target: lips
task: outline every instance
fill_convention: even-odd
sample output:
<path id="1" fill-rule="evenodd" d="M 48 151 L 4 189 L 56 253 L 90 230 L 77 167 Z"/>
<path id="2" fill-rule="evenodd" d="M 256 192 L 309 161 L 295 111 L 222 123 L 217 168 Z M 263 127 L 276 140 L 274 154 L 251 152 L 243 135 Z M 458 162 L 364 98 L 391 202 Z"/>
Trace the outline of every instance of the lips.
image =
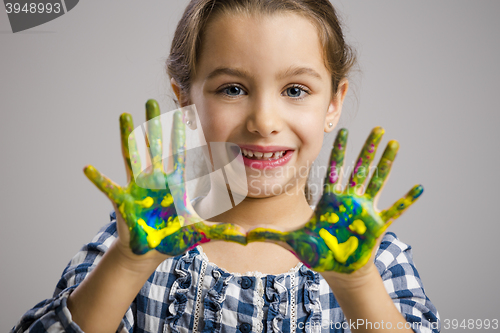
<path id="1" fill-rule="evenodd" d="M 286 151 L 284 155 L 280 158 L 273 160 L 254 160 L 247 157 L 243 156 L 244 164 L 249 167 L 256 169 L 265 169 L 276 168 L 285 165 L 291 159 L 294 152 L 292 151 Z"/>
<path id="2" fill-rule="evenodd" d="M 286 151 L 285 150 L 272 152 L 265 152 L 255 151 L 244 149 L 242 149 L 243 156 L 244 156 L 250 159 L 257 160 L 275 160 L 280 158 L 284 155 Z"/>
<path id="3" fill-rule="evenodd" d="M 268 146 L 246 145 L 239 145 L 242 152 L 244 164 L 249 167 L 256 169 L 266 169 L 279 167 L 284 165 L 289 162 L 292 157 L 294 153 L 294 149 L 284 146 Z"/>
<path id="4" fill-rule="evenodd" d="M 244 165 L 256 169 L 268 169 L 280 167 L 288 163 L 293 156 L 295 149 L 287 146 L 270 146 L 248 145 L 240 145 L 232 144 L 229 150 L 235 158 L 241 150 Z"/>

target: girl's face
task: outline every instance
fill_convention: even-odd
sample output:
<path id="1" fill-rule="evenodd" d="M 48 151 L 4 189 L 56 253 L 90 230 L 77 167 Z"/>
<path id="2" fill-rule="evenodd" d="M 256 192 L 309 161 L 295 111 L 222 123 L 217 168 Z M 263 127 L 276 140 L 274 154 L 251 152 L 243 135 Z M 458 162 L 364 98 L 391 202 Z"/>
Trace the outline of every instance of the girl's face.
<path id="1" fill-rule="evenodd" d="M 310 168 L 320 151 L 324 133 L 333 130 L 339 118 L 343 99 L 347 90 L 347 81 L 343 81 L 336 99 L 332 99 L 331 75 L 325 66 L 317 30 L 309 20 L 294 14 L 261 17 L 227 16 L 217 18 L 208 25 L 204 35 L 197 67 L 190 94 L 189 101 L 196 106 L 207 142 L 231 142 L 237 144 L 243 151 L 250 197 L 266 197 L 284 194 L 301 194 Z M 272 158 L 266 157 L 273 152 Z"/>

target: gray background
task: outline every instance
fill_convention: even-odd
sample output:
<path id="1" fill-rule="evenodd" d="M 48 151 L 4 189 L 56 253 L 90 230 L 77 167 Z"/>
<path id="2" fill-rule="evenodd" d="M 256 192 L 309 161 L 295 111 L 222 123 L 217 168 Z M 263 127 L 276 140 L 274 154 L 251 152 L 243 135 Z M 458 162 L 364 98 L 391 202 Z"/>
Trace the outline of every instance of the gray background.
<path id="1" fill-rule="evenodd" d="M 358 50 L 360 70 L 354 77 L 341 121 L 350 131 L 348 162 L 353 160 L 372 127 L 380 125 L 387 129 L 382 146 L 390 139 L 400 140 L 401 148 L 388 184 L 378 206 L 387 207 L 418 182 L 425 186 L 424 196 L 389 229 L 413 247 L 415 261 L 428 295 L 438 308 L 442 319 L 500 319 L 498 251 L 498 152 L 500 48 L 498 44 L 500 1 L 384 1 L 335 1 L 345 23 L 347 40 Z M 69 13 L 53 21 L 22 33 L 12 34 L 5 11 L 0 10 L 0 144 L 0 205 L 1 210 L 0 255 L 1 272 L 0 295 L 0 331 L 8 331 L 23 313 L 40 301 L 50 297 L 63 269 L 74 254 L 107 222 L 111 204 L 84 176 L 81 168 L 90 163 L 118 183 L 125 184 L 125 174 L 120 149 L 118 118 L 122 112 L 131 112 L 137 125 L 144 121 L 144 104 L 148 98 L 156 98 L 165 112 L 174 108 L 164 66 L 173 33 L 187 1 L 86 0 L 81 2 Z"/>

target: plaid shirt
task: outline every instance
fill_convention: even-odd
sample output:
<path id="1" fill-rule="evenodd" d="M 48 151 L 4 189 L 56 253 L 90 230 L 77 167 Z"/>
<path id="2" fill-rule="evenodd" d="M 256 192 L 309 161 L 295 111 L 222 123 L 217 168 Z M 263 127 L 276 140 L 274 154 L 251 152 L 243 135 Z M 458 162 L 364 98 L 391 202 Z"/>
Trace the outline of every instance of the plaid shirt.
<path id="1" fill-rule="evenodd" d="M 348 322 L 327 283 L 320 274 L 311 270 L 300 263 L 287 273 L 276 275 L 266 275 L 256 272 L 249 272 L 244 275 L 230 273 L 209 262 L 199 246 L 182 255 L 165 260 L 148 279 L 126 313 L 116 332 L 218 332 L 222 333 L 251 332 L 349 332 L 353 324 Z M 411 247 L 399 241 L 394 233 L 386 233 L 374 260 L 386 289 L 397 308 L 415 332 L 440 332 L 440 323 L 438 312 L 425 294 L 422 283 L 412 260 Z M 117 236 L 115 216 L 112 212 L 111 223 L 102 228 L 98 234 L 76 254 L 65 269 L 56 287 L 53 298 L 42 301 L 25 314 L 11 332 L 83 332 L 71 319 L 71 315 L 67 307 L 67 298 L 92 270 Z M 381 323 L 359 323 L 363 325 L 376 325 Z"/>

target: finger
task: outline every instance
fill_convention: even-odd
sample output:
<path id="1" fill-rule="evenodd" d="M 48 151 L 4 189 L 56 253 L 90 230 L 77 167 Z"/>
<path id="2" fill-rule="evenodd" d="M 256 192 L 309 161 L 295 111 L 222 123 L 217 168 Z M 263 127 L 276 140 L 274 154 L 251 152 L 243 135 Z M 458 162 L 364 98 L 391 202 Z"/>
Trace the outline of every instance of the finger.
<path id="1" fill-rule="evenodd" d="M 247 245 L 247 239 L 245 230 L 242 227 L 228 223 L 216 223 L 212 225 L 207 225 L 202 222 L 200 222 L 194 225 L 200 228 L 202 227 L 206 229 L 204 233 L 208 239 L 213 240 L 219 240 L 235 242 L 243 245 Z"/>
<path id="2" fill-rule="evenodd" d="M 269 242 L 277 244 L 282 246 L 288 250 L 293 251 L 292 247 L 286 242 L 289 240 L 290 232 L 286 232 L 281 230 L 273 229 L 263 226 L 257 226 L 247 231 L 246 238 L 248 243 L 253 242 Z"/>
<path id="3" fill-rule="evenodd" d="M 348 134 L 348 130 L 344 128 L 339 130 L 335 139 L 331 153 L 328 165 L 328 170 L 324 182 L 325 186 L 329 188 L 330 192 L 334 190 L 333 186 L 341 181 L 339 176 L 344 162 L 345 151 L 347 142 Z"/>
<path id="4" fill-rule="evenodd" d="M 226 223 L 216 223 L 203 221 L 193 224 L 187 225 L 168 235 L 162 239 L 158 246 L 154 241 L 151 245 L 148 238 L 148 246 L 157 246 L 156 250 L 162 253 L 170 255 L 177 255 L 183 253 L 187 250 L 192 248 L 199 244 L 205 243 L 210 241 L 217 240 L 236 242 L 243 245 L 246 245 L 246 236 L 244 230 L 238 226 Z"/>
<path id="5" fill-rule="evenodd" d="M 123 198 L 123 192 L 122 188 L 96 170 L 93 166 L 89 165 L 84 168 L 84 172 L 88 179 L 102 191 L 107 197 L 118 205 L 122 204 Z"/>
<path id="6" fill-rule="evenodd" d="M 396 140 L 392 140 L 388 142 L 388 143 L 378 164 L 376 170 L 371 179 L 369 183 L 365 194 L 370 197 L 373 198 L 377 196 L 386 181 L 391 169 L 394 160 L 396 156 L 399 149 L 399 144 Z"/>
<path id="7" fill-rule="evenodd" d="M 122 152 L 125 162 L 128 181 L 134 181 L 135 177 L 138 176 L 141 171 L 141 163 L 134 134 L 133 132 L 134 128 L 132 117 L 129 113 L 123 113 L 120 117 L 120 130 L 121 136 Z"/>
<path id="8" fill-rule="evenodd" d="M 394 220 L 396 219 L 418 199 L 423 192 L 423 187 L 420 185 L 415 185 L 404 197 L 400 199 L 395 203 L 388 209 L 381 212 L 380 215 L 384 222 L 388 225 Z"/>
<path id="9" fill-rule="evenodd" d="M 171 138 L 172 146 L 171 148 L 172 150 L 173 166 L 174 170 L 184 169 L 186 156 L 186 148 L 185 125 L 182 119 L 182 113 L 178 110 L 174 115 L 174 121 L 173 121 Z"/>
<path id="10" fill-rule="evenodd" d="M 146 102 L 147 135 L 152 163 L 154 170 L 163 170 L 163 166 L 162 155 L 163 151 L 162 146 L 162 132 L 160 112 L 159 106 L 156 100 L 151 99 Z"/>
<path id="11" fill-rule="evenodd" d="M 360 188 L 364 183 L 366 179 L 368 174 L 368 170 L 373 160 L 376 153 L 377 147 L 384 133 L 384 129 L 381 127 L 375 127 L 370 134 L 368 138 L 365 142 L 364 146 L 358 158 L 355 166 L 350 178 L 348 185 L 350 187 L 355 187 Z"/>

